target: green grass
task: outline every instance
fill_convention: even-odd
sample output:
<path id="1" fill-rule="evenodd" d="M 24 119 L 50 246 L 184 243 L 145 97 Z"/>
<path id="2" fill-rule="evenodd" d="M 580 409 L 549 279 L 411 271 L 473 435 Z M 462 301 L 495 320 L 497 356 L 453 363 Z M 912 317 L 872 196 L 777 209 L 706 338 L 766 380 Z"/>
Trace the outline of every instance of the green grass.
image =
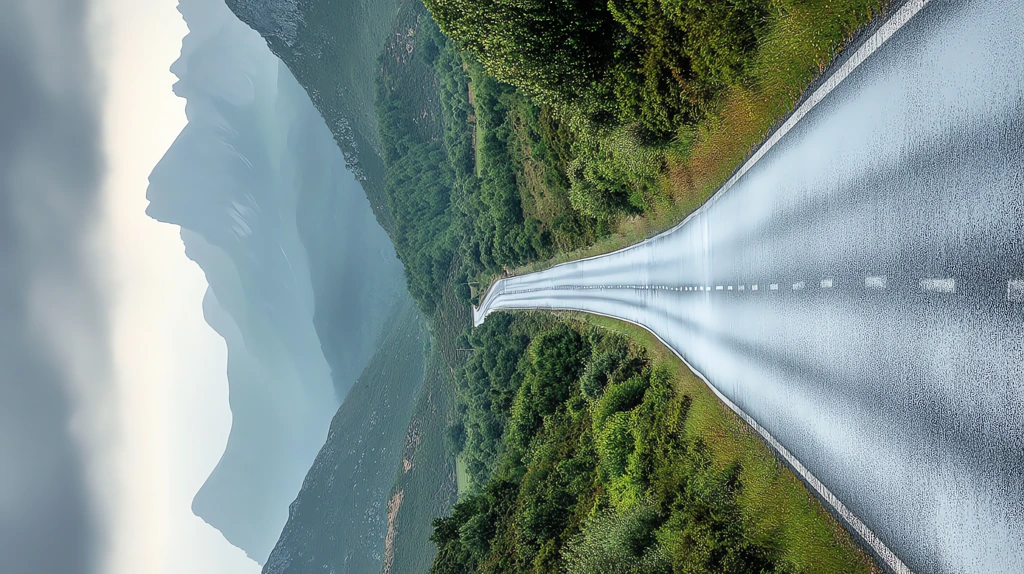
<path id="1" fill-rule="evenodd" d="M 591 324 L 629 337 L 647 349 L 654 362 L 668 368 L 677 382 L 679 391 L 692 397 L 693 401 L 686 429 L 691 437 L 700 437 L 711 447 L 715 461 L 722 469 L 738 461 L 742 467 L 741 480 L 743 487 L 739 499 L 747 525 L 754 532 L 779 541 L 783 558 L 804 572 L 878 572 L 868 555 L 851 539 L 849 534 L 785 465 L 781 464 L 761 438 L 730 409 L 669 349 L 647 330 L 629 323 L 603 317 L 573 313 L 569 315 Z"/>
<path id="2" fill-rule="evenodd" d="M 560 263 L 611 252 L 636 243 L 672 227 L 698 208 L 721 186 L 785 115 L 791 111 L 808 85 L 822 74 L 855 32 L 877 17 L 885 15 L 886 0 L 777 0 L 764 39 L 757 53 L 746 84 L 726 89 L 715 111 L 694 127 L 685 130 L 686 140 L 667 147 L 664 153 L 666 168 L 659 184 L 659 190 L 644 215 L 625 218 L 618 225 L 614 233 L 585 248 L 559 253 L 550 259 L 529 264 L 515 270 L 519 274 L 545 269 Z"/>
<path id="3" fill-rule="evenodd" d="M 482 143 L 484 136 L 483 127 L 479 121 L 474 121 L 475 130 L 474 141 L 475 174 L 479 179 L 483 174 Z"/>
<path id="4" fill-rule="evenodd" d="M 471 486 L 467 466 L 465 460 L 460 456 L 456 458 L 456 477 L 458 492 L 460 498 L 469 491 Z"/>

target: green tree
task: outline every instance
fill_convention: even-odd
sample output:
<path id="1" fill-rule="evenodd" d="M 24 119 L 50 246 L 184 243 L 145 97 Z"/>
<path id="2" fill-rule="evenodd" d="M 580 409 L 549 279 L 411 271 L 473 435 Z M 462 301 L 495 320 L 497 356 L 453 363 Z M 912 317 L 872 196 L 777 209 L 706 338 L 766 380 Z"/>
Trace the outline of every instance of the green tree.
<path id="1" fill-rule="evenodd" d="M 614 63 L 618 27 L 602 3 L 583 0 L 425 0 L 426 4 L 443 31 L 461 42 L 464 48 L 473 52 L 495 78 L 524 89 L 528 94 L 548 103 L 562 104 L 586 101 L 604 103 L 611 93 L 605 93 L 603 98 L 594 92 L 606 92 L 609 72 Z M 593 112 L 602 112 L 599 105 Z"/>
<path id="2" fill-rule="evenodd" d="M 590 353 L 586 343 L 577 331 L 563 325 L 536 338 L 530 348 L 531 365 L 530 376 L 531 389 L 538 412 L 542 415 L 550 414 L 569 397 L 573 385 L 579 378 L 582 373 L 585 359 Z"/>
<path id="3" fill-rule="evenodd" d="M 572 540 L 566 552 L 566 574 L 670 574 L 672 570 L 672 560 L 666 548 L 658 543 L 655 533 L 661 521 L 656 508 L 650 504 L 640 504 L 620 513 L 614 510 L 607 510 L 599 514 L 588 523 L 583 531 Z"/>
<path id="4" fill-rule="evenodd" d="M 769 0 L 610 0 L 604 3 L 581 0 L 424 0 L 441 28 L 476 55 L 490 74 L 525 91 L 540 101 L 586 117 L 600 125 L 637 124 L 646 138 L 666 139 L 704 110 L 721 88 L 742 81 L 768 10 Z"/>

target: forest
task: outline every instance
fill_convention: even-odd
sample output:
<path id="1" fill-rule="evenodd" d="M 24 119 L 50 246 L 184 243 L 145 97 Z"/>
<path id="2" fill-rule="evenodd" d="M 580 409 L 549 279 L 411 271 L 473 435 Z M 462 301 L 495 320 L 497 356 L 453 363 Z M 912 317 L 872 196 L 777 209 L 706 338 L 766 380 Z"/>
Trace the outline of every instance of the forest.
<path id="1" fill-rule="evenodd" d="M 566 168 L 570 152 L 562 124 L 514 87 L 495 80 L 472 55 L 462 51 L 441 32 L 422 7 L 414 24 L 416 47 L 411 54 L 385 53 L 378 82 L 377 110 L 387 174 L 385 187 L 390 212 L 396 227 L 396 248 L 405 265 L 410 290 L 426 312 L 431 312 L 454 264 L 461 269 L 463 284 L 591 243 L 609 227 L 571 208 Z M 467 288 L 463 300 L 470 301 Z"/>

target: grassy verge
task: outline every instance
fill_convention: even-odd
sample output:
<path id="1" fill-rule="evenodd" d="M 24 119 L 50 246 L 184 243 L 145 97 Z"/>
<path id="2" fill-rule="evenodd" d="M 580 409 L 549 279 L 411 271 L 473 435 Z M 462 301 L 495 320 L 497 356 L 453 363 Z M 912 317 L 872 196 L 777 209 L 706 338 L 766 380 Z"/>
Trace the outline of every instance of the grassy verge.
<path id="1" fill-rule="evenodd" d="M 807 87 L 824 72 L 856 32 L 877 17 L 884 17 L 887 0 L 781 0 L 776 3 L 752 66 L 749 83 L 725 89 L 715 111 L 691 129 L 683 130 L 687 136 L 662 152 L 666 167 L 659 185 L 659 191 L 651 200 L 645 214 L 622 219 L 613 233 L 584 248 L 559 253 L 552 258 L 520 267 L 516 274 L 546 269 L 556 264 L 611 252 L 638 242 L 672 227 L 698 208 L 718 189 L 794 107 Z"/>
<path id="2" fill-rule="evenodd" d="M 783 557 L 800 571 L 841 572 L 878 572 L 868 555 L 851 539 L 849 534 L 786 466 L 779 462 L 761 438 L 732 411 L 668 348 L 646 329 L 618 320 L 572 312 L 573 317 L 595 326 L 629 337 L 646 349 L 656 364 L 668 369 L 677 383 L 679 392 L 693 398 L 687 430 L 691 437 L 701 437 L 711 449 L 715 463 L 723 469 L 738 462 L 742 470 L 740 479 L 744 487 L 738 499 L 747 525 L 752 531 L 779 541 Z"/>
<path id="3" fill-rule="evenodd" d="M 467 466 L 465 460 L 461 457 L 456 457 L 456 479 L 458 492 L 459 498 L 470 491 L 470 481 Z"/>

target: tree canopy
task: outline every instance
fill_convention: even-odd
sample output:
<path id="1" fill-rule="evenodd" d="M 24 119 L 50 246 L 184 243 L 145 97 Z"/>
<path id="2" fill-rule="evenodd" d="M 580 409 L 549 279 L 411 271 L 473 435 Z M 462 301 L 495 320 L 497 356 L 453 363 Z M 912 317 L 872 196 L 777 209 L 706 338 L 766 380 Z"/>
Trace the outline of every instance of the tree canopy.
<path id="1" fill-rule="evenodd" d="M 700 114 L 720 88 L 741 81 L 750 55 L 757 46 L 757 33 L 766 17 L 769 0 L 610 0 L 604 3 L 582 0 L 424 0 L 442 30 L 475 54 L 494 77 L 517 87 L 543 103 L 554 105 L 603 125 L 635 124 L 651 139 L 667 138 Z"/>

